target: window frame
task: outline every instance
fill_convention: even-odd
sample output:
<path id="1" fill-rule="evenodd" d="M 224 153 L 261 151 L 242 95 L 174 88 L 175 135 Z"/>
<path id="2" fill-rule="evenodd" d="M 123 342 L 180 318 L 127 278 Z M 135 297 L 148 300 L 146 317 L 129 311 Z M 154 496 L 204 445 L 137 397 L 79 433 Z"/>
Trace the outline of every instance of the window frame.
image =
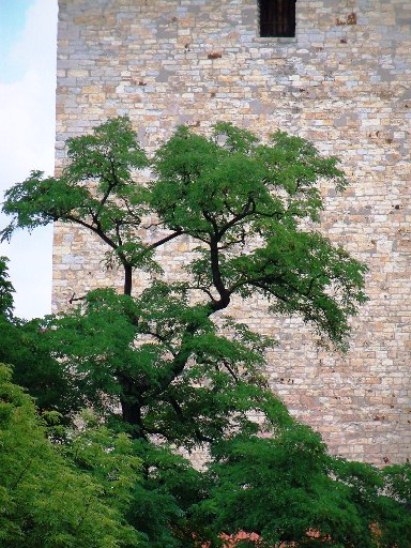
<path id="1" fill-rule="evenodd" d="M 272 38 L 289 40 L 295 39 L 296 35 L 296 0 L 257 0 L 258 16 L 258 25 L 259 37 L 263 39 Z"/>

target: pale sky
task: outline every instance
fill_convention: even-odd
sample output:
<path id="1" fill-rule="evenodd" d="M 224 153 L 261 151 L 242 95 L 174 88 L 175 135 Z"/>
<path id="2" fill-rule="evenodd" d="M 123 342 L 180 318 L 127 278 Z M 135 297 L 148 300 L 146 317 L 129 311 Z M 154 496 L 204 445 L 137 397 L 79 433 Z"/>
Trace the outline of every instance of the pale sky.
<path id="1" fill-rule="evenodd" d="M 24 180 L 32 169 L 38 169 L 52 175 L 54 167 L 56 41 L 57 25 L 57 0 L 0 0 L 0 202 L 4 191 L 15 183 Z M 9 257 L 9 271 L 15 290 L 15 314 L 22 318 L 40 317 L 50 312 L 51 292 L 51 270 L 52 228 L 48 227 L 34 231 L 30 236 L 27 232 L 16 233 L 10 244 L 0 244 L 0 254 Z M 0 215 L 0 228 L 4 227 L 7 222 L 6 216 Z"/>

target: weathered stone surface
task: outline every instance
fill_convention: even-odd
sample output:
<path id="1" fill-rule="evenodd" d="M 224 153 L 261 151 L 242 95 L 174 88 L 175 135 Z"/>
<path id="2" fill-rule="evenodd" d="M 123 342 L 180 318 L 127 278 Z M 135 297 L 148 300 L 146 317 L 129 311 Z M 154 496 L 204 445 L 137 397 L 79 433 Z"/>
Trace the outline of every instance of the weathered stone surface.
<path id="1" fill-rule="evenodd" d="M 264 303 L 257 299 L 244 305 L 234 302 L 234 312 L 249 319 L 251 327 L 277 334 L 280 347 L 269 355 L 271 384 L 298 417 L 320 430 L 334 453 L 378 463 L 402 462 L 411 457 L 411 383 L 409 374 L 411 337 L 411 238 L 409 136 L 411 115 L 410 0 L 297 0 L 297 30 L 295 39 L 258 38 L 257 0 L 60 0 L 57 105 L 57 172 L 64 163 L 64 141 L 113 116 L 128 114 L 133 121 L 143 146 L 152 150 L 168 137 L 177 125 L 185 122 L 206 132 L 216 120 L 228 120 L 266 136 L 278 128 L 312 140 L 323 153 L 338 155 L 353 184 L 341 197 L 325 187 L 326 209 L 320 229 L 368 264 L 367 289 L 370 300 L 354 321 L 351 351 L 343 357 L 323 350 L 310 330 L 296 319 L 280 321 L 260 317 Z M 79 295 L 96 286 L 113 283 L 116 274 L 104 270 L 104 247 L 83 231 L 56 225 L 54 253 L 54 309 L 65 308 L 73 293 Z M 170 275 L 177 275 L 191 244 L 182 240 L 168 258 Z"/>

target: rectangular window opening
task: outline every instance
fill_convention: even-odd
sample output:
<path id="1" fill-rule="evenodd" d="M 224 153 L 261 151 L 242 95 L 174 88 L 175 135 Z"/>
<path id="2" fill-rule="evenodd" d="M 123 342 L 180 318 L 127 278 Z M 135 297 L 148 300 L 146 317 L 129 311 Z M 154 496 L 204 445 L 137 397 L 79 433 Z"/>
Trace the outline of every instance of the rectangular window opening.
<path id="1" fill-rule="evenodd" d="M 260 36 L 263 37 L 295 37 L 296 4 L 296 0 L 258 0 Z"/>

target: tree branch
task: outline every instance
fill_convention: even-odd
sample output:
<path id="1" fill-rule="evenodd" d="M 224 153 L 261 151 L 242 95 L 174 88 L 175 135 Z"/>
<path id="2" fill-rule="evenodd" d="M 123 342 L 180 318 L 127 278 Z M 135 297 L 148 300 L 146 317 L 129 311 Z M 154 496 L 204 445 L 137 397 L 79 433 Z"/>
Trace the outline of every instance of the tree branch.
<path id="1" fill-rule="evenodd" d="M 182 229 L 177 229 L 176 231 L 169 235 L 148 246 L 148 250 L 154 249 L 183 234 L 185 233 Z"/>

